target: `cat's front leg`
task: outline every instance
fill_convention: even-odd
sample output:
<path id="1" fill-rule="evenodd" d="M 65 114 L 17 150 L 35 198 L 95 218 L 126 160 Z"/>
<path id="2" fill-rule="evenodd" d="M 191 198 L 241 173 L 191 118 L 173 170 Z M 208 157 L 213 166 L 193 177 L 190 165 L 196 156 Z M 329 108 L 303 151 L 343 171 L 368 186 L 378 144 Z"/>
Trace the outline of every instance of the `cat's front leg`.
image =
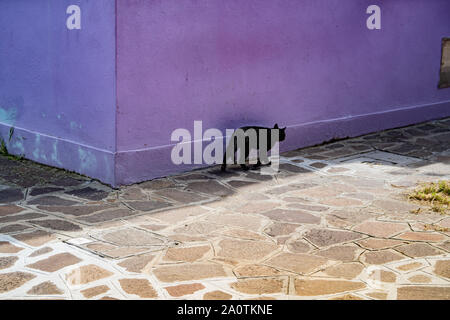
<path id="1" fill-rule="evenodd" d="M 246 164 L 242 164 L 240 165 L 241 167 L 244 171 L 248 171 L 249 169 L 249 168 Z"/>

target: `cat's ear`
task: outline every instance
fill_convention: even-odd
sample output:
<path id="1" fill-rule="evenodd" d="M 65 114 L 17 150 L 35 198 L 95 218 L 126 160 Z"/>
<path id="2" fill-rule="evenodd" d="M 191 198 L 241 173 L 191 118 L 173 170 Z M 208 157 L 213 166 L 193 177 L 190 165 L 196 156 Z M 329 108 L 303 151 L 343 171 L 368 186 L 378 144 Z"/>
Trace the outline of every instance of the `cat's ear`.
<path id="1" fill-rule="evenodd" d="M 285 127 L 281 130 L 285 131 L 287 127 Z"/>
<path id="2" fill-rule="evenodd" d="M 274 127 L 274 129 L 278 129 L 279 128 L 277 122 Z"/>

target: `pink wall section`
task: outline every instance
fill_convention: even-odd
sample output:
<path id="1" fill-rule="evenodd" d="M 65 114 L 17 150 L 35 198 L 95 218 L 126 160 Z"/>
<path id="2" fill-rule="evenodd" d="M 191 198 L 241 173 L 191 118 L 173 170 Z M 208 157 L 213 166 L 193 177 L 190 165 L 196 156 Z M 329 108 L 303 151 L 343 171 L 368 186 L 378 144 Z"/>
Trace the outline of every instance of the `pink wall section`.
<path id="1" fill-rule="evenodd" d="M 234 128 L 244 125 L 272 125 L 276 122 L 288 127 L 287 140 L 281 147 L 286 150 L 321 142 L 332 138 L 350 136 L 450 115 L 450 90 L 438 90 L 441 38 L 450 35 L 450 2 L 445 0 L 381 0 L 377 1 L 357 0 L 248 0 L 206 1 L 197 0 L 133 1 L 117 0 L 117 81 L 118 89 L 116 178 L 119 183 L 129 183 L 185 170 L 190 167 L 175 167 L 170 163 L 171 133 L 177 128 L 193 129 L 193 120 L 203 120 L 203 128 Z M 382 8 L 382 30 L 368 30 L 366 9 L 373 3 Z"/>

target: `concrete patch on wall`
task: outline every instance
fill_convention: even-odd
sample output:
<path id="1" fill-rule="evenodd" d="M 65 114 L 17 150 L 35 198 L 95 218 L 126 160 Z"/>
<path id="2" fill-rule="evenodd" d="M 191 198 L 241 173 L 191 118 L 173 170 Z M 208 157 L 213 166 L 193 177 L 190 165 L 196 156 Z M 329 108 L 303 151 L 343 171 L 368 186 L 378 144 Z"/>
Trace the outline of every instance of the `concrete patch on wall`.
<path id="1" fill-rule="evenodd" d="M 81 147 L 78 147 L 78 152 L 80 167 L 80 172 L 87 171 L 91 171 L 89 170 L 95 171 L 97 168 L 97 160 L 95 156 L 92 152 Z"/>
<path id="2" fill-rule="evenodd" d="M 0 124 L 0 136 L 7 142 L 8 153 L 20 156 L 48 165 L 73 171 L 98 179 L 105 183 L 115 186 L 114 171 L 110 168 L 114 168 L 114 153 L 107 150 L 103 150 L 79 144 L 75 142 L 26 130 L 22 128 L 15 128 L 11 141 L 8 141 L 10 126 L 4 124 Z"/>
<path id="3" fill-rule="evenodd" d="M 11 125 L 14 125 L 17 115 L 17 109 L 15 108 L 1 108 L 0 106 L 0 122 Z"/>

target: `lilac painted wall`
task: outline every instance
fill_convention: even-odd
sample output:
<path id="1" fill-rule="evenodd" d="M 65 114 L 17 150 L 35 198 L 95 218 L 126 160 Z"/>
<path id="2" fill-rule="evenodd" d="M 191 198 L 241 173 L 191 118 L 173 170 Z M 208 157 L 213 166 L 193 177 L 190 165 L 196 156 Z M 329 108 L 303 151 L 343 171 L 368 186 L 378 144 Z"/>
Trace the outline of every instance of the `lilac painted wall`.
<path id="1" fill-rule="evenodd" d="M 193 120 L 202 120 L 204 128 L 235 128 L 245 124 L 288 126 L 287 139 L 281 146 L 284 151 L 340 137 L 352 136 L 450 115 L 450 89 L 438 90 L 441 38 L 450 36 L 450 0 L 145 0 L 0 0 L 0 134 L 6 141 L 10 127 L 16 128 L 13 139 L 7 143 L 9 151 L 43 163 L 76 171 L 115 185 L 126 184 L 184 171 L 191 167 L 173 165 L 169 157 L 172 149 L 171 134 L 177 127 L 193 130 Z M 382 30 L 369 31 L 366 27 L 366 8 L 373 3 L 382 8 Z M 66 9 L 71 4 L 80 5 L 82 12 L 82 30 L 66 29 Z"/>
<path id="2" fill-rule="evenodd" d="M 114 184 L 115 121 L 116 102 L 115 87 L 115 2 L 110 0 L 0 0 L 0 134 L 6 139 L 10 126 L 15 128 L 13 138 L 8 144 L 8 151 L 15 154 L 24 154 L 27 158 L 43 163 L 72 170 L 98 178 L 108 183 Z M 82 30 L 68 30 L 66 26 L 66 8 L 72 4 L 79 5 L 82 9 Z"/>
<path id="3" fill-rule="evenodd" d="M 450 89 L 438 90 L 441 37 L 450 36 L 450 0 L 226 0 L 133 0 L 117 0 L 117 143 L 116 182 L 120 184 L 148 179 L 187 169 L 170 165 L 171 132 L 178 127 L 193 130 L 193 120 L 203 120 L 204 128 L 235 128 L 244 124 L 272 125 L 276 122 L 288 126 L 287 141 L 280 146 L 285 150 L 317 143 L 333 138 L 351 136 L 450 115 Z M 382 8 L 382 30 L 369 31 L 366 27 L 366 9 L 373 3 Z"/>

